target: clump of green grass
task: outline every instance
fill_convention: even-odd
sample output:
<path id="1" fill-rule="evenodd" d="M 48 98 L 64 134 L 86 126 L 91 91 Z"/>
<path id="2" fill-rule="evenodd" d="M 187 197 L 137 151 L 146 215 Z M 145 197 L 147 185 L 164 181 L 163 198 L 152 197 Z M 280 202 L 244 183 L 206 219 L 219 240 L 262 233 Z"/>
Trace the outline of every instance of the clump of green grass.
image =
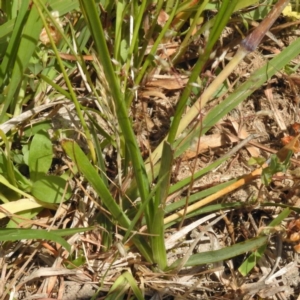
<path id="1" fill-rule="evenodd" d="M 296 41 L 255 72 L 244 82 L 229 92 L 224 82 L 244 57 L 256 48 L 288 1 L 280 1 L 275 5 L 267 3 L 262 11 L 260 6 L 253 6 L 257 1 L 233 1 L 225 0 L 221 3 L 205 0 L 199 6 L 190 1 L 159 1 L 152 5 L 147 1 L 138 2 L 86 1 L 54 1 L 50 5 L 42 0 L 28 1 L 12 1 L 11 5 L 2 5 L 6 20 L 1 26 L 1 45 L 0 87 L 2 92 L 0 136 L 3 142 L 0 163 L 0 184 L 7 193 L 0 195 L 2 211 L 1 217 L 10 216 L 9 228 L 1 230 L 0 241 L 13 241 L 26 238 L 46 239 L 58 242 L 68 250 L 71 258 L 72 252 L 70 246 L 61 236 L 74 234 L 87 228 L 77 228 L 47 232 L 43 230 L 17 229 L 22 221 L 34 218 L 45 208 L 55 210 L 72 196 L 69 182 L 80 176 L 92 187 L 97 196 L 94 200 L 99 212 L 84 216 L 90 225 L 100 227 L 103 251 L 110 252 L 114 245 L 114 232 L 118 233 L 125 251 L 137 251 L 144 261 L 153 265 L 152 270 L 161 274 L 176 273 L 183 267 L 218 262 L 258 248 L 257 257 L 266 249 L 268 236 L 263 234 L 250 240 L 219 250 L 190 255 L 171 264 L 168 260 L 168 252 L 165 242 L 165 229 L 204 213 L 200 207 L 205 206 L 205 213 L 237 207 L 235 203 L 224 205 L 213 205 L 204 199 L 232 182 L 192 195 L 190 189 L 192 182 L 211 171 L 225 161 L 238 147 L 203 169 L 195 171 L 192 176 L 171 185 L 172 169 L 176 158 L 180 157 L 196 137 L 203 135 L 229 112 L 243 101 L 279 70 L 285 67 L 300 52 Z M 199 51 L 189 73 L 189 79 L 177 102 L 167 136 L 161 138 L 161 143 L 144 160 L 131 117 L 131 109 L 139 100 L 138 96 L 145 80 L 157 66 L 156 57 L 159 47 L 180 39 L 178 50 L 165 62 L 168 70 L 175 68 L 184 60 L 188 49 L 196 45 Z M 218 75 L 206 89 L 201 85 L 201 75 L 209 64 L 225 27 L 229 24 L 233 14 L 248 24 L 249 11 L 243 11 L 252 7 L 258 18 L 265 20 L 251 33 L 243 32 L 247 37 L 242 40 L 234 58 L 222 69 L 217 70 Z M 30 122 L 23 132 L 23 127 L 29 119 L 37 117 L 35 113 L 48 109 L 52 106 L 72 103 L 80 126 L 73 131 L 78 132 L 87 147 L 78 144 L 78 140 L 70 139 L 70 128 L 62 128 L 49 135 L 52 114 L 38 122 Z M 132 275 L 124 272 L 113 285 L 109 295 L 111 299 L 121 299 L 130 286 L 137 298 L 143 298 Z M 59 143 L 70 161 L 66 172 L 51 174 L 54 153 L 52 147 L 54 143 Z M 214 98 L 221 87 L 227 96 L 206 114 L 200 123 L 193 122 L 207 103 Z M 115 176 L 109 176 L 103 153 L 112 150 L 115 154 Z M 168 196 L 187 188 L 190 195 L 168 206 L 166 203 Z M 269 225 L 276 226 L 291 212 L 287 209 Z M 242 268 L 242 274 L 246 275 L 254 265 L 247 260 L 247 268 Z M 74 87 L 79 77 L 82 81 L 85 90 Z M 39 39 L 42 31 L 48 41 L 43 43 Z M 92 105 L 86 106 L 81 97 L 87 98 Z M 28 168 L 29 175 L 20 171 L 22 167 Z M 191 95 L 196 90 L 199 94 L 194 100 Z M 159 25 L 163 15 L 167 16 L 162 25 Z M 195 211 L 190 205 L 198 201 Z M 212 17 L 206 19 L 208 12 Z"/>

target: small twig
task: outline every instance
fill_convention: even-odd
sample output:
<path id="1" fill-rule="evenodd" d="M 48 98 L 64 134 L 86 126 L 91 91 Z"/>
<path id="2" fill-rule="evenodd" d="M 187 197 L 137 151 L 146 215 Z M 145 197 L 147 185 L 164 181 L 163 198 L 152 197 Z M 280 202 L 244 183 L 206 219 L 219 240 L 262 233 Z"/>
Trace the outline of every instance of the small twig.
<path id="1" fill-rule="evenodd" d="M 7 287 L 6 285 L 6 293 L 4 293 L 3 298 L 0 299 L 3 300 L 4 298 L 10 290 L 14 288 L 15 290 L 16 291 L 20 291 L 19 290 L 23 285 L 26 282 L 21 282 L 16 286 L 15 286 L 19 279 L 20 282 L 20 277 L 25 274 L 25 270 L 27 266 L 28 266 L 30 262 L 33 262 L 34 258 L 35 255 L 37 254 L 41 247 L 41 245 L 39 245 L 31 254 L 27 259 L 25 263 L 23 263 L 21 267 L 16 273 L 13 279 L 11 279 L 8 285 Z"/>
<path id="2" fill-rule="evenodd" d="M 232 223 L 228 218 L 226 214 L 224 212 L 220 211 L 220 212 L 223 217 L 223 221 L 224 221 L 227 228 L 227 230 L 231 239 L 232 244 L 235 243 L 235 239 L 234 228 Z"/>
<path id="3" fill-rule="evenodd" d="M 4 292 L 5 288 L 6 278 L 7 266 L 7 262 L 6 264 L 4 260 L 3 256 L 4 258 L 4 253 L 2 252 L 4 252 L 1 248 L 0 252 L 1 258 L 0 263 L 1 269 L 2 267 L 0 282 L 0 296 L 2 296 Z"/>
<path id="4" fill-rule="evenodd" d="M 37 107 L 36 107 L 21 114 L 15 117 L 10 119 L 6 122 L 0 125 L 0 130 L 1 130 L 5 133 L 6 133 L 16 127 L 21 123 L 30 118 L 34 115 L 39 113 L 49 108 L 54 106 L 64 104 L 68 102 L 64 100 L 63 101 L 59 101 L 47 104 Z"/>

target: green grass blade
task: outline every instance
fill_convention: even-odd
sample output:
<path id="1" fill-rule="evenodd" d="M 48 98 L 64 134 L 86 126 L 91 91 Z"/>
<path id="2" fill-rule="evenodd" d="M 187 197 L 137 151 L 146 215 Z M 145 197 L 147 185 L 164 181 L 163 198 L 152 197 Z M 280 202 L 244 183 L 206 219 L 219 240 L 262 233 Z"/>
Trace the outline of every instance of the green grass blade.
<path id="1" fill-rule="evenodd" d="M 128 291 L 130 287 L 136 297 L 134 299 L 142 300 L 145 299 L 142 293 L 138 287 L 135 279 L 132 275 L 132 274 L 127 271 L 126 271 L 116 279 L 109 292 L 105 299 L 112 300 L 122 300 L 128 292 Z"/>
<path id="2" fill-rule="evenodd" d="M 157 20 L 161 11 L 163 4 L 164 1 L 161 0 L 157 2 L 156 7 L 156 13 L 152 20 L 151 25 L 151 26 L 148 30 L 145 37 L 145 41 L 149 41 L 153 35 L 154 32 L 157 27 Z M 136 59 L 135 57 L 134 62 L 134 67 L 137 69 L 139 69 L 142 63 L 145 58 L 145 53 L 147 48 L 149 44 L 148 42 L 144 42 L 143 44 L 142 42 L 142 47 L 138 54 L 137 52 L 138 58 Z M 129 68 L 130 64 L 130 62 L 127 63 L 127 68 Z M 171 8 L 174 9 L 175 5 Z"/>
<path id="3" fill-rule="evenodd" d="M 99 196 L 102 200 L 105 205 L 112 215 L 114 219 L 119 221 L 120 225 L 126 228 L 129 226 L 130 222 L 125 214 L 117 204 L 115 200 L 112 196 L 106 185 L 103 181 L 101 177 L 96 170 L 92 165 L 86 155 L 74 141 L 64 140 L 63 139 L 62 144 L 63 148 L 67 154 L 74 162 L 80 171 L 94 188 Z"/>
<path id="4" fill-rule="evenodd" d="M 16 94 L 19 90 L 20 85 L 23 79 L 24 73 L 35 50 L 43 24 L 39 15 L 36 5 L 33 5 L 30 10 L 28 18 L 20 22 L 20 27 L 22 23 L 24 26 L 21 37 L 16 56 L 14 60 L 9 62 L 9 65 L 13 65 L 13 69 L 12 74 L 10 78 L 9 86 L 5 89 L 4 94 L 5 99 L 2 110 L 0 116 L 0 122 L 3 122 L 3 118 L 9 106 L 11 106 L 11 111 L 14 112 L 16 103 Z M 16 43 L 11 49 L 12 52 L 16 51 Z M 2 72 L 4 72 L 7 68 L 7 66 L 4 66 Z M 16 26 L 14 30 L 20 30 Z M 25 19 L 26 14 L 24 14 Z M 16 33 L 16 38 L 18 35 Z"/>
<path id="5" fill-rule="evenodd" d="M 32 140 L 30 147 L 29 155 L 28 159 L 28 163 L 30 175 L 30 179 L 33 181 L 39 180 L 41 176 L 46 174 L 50 168 L 52 163 L 53 155 L 52 142 L 49 136 L 47 131 L 41 130 L 35 134 Z"/>
<path id="6" fill-rule="evenodd" d="M 128 282 L 127 281 L 123 275 L 120 275 L 114 282 L 108 293 L 108 294 L 105 298 L 105 299 L 110 300 L 122 300 L 124 299 L 127 292 L 128 292 L 129 286 Z"/>
<path id="7" fill-rule="evenodd" d="M 62 146 L 64 150 L 67 154 L 74 162 L 80 171 L 92 186 L 102 200 L 106 207 L 110 212 L 115 220 L 124 228 L 128 228 L 130 225 L 130 221 L 126 215 L 116 202 L 100 176 L 96 170 L 92 165 L 89 160 L 85 154 L 75 142 L 66 140 L 62 140 Z M 149 247 L 141 237 L 136 235 L 133 238 L 134 243 L 148 261 L 152 262 L 152 255 L 151 251 Z"/>
<path id="8" fill-rule="evenodd" d="M 234 108 L 249 96 L 257 89 L 263 85 L 263 83 L 270 79 L 274 74 L 282 69 L 286 65 L 295 57 L 300 53 L 299 47 L 300 39 L 298 38 L 278 55 L 269 62 L 259 69 L 253 73 L 247 81 L 236 88 L 234 92 L 221 103 L 210 111 L 203 121 L 204 133 L 206 132 L 206 128 L 210 128 L 214 125 L 223 117 Z"/>
<path id="9" fill-rule="evenodd" d="M 57 84 L 50 79 L 46 76 L 43 74 L 39 74 L 39 77 L 44 81 L 51 86 L 58 92 L 62 95 L 64 95 L 66 98 L 71 100 L 72 99 L 70 93 L 69 93 L 62 88 Z"/>
<path id="10" fill-rule="evenodd" d="M 38 12 L 43 23 L 45 29 L 49 38 L 50 43 L 52 48 L 54 52 L 59 66 L 63 75 L 65 81 L 70 93 L 71 98 L 75 106 L 77 114 L 79 118 L 84 131 L 86 136 L 86 140 L 89 147 L 90 153 L 93 160 L 94 162 L 95 160 L 95 151 L 93 146 L 92 139 L 90 132 L 83 116 L 82 113 L 79 102 L 74 91 L 71 83 L 61 58 L 60 57 L 59 53 L 50 31 L 49 26 L 43 13 L 41 8 L 43 8 L 45 12 L 51 19 L 54 23 L 55 25 L 55 21 L 41 0 L 36 0 L 34 1 L 38 2 L 41 7 L 37 6 Z M 57 28 L 59 27 L 58 25 Z"/>
<path id="11" fill-rule="evenodd" d="M 173 19 L 175 15 L 178 4 L 178 0 L 177 0 L 175 6 L 172 11 L 170 15 L 168 20 L 159 34 L 152 47 L 150 52 L 147 57 L 141 69 L 138 74 L 137 78 L 135 80 L 135 85 L 139 85 L 139 84 L 144 76 L 147 69 L 150 64 L 153 60 L 153 59 L 158 47 L 170 26 Z M 132 98 L 133 97 L 131 97 L 127 104 L 128 106 L 131 104 Z"/>
<path id="12" fill-rule="evenodd" d="M 70 12 L 70 11 L 75 10 L 79 8 L 79 4 L 78 0 L 63 0 L 65 1 L 57 0 L 50 0 L 48 4 L 52 11 L 58 11 L 60 15 L 63 15 Z"/>
<path id="13" fill-rule="evenodd" d="M 84 228 L 79 228 L 61 229 L 48 231 L 44 230 L 34 229 L 0 229 L 0 241 L 14 241 L 26 239 L 35 239 L 50 240 L 56 242 L 60 244 L 64 247 L 70 252 L 71 246 L 63 239 L 60 237 L 71 235 L 82 232 L 88 231 L 94 229 L 94 227 L 88 227 Z"/>
<path id="14" fill-rule="evenodd" d="M 165 210 L 166 197 L 167 199 L 169 188 L 171 175 L 174 153 L 174 151 L 170 145 L 166 141 L 163 149 L 163 158 L 160 170 L 159 177 L 162 181 L 158 188 L 155 196 L 154 211 L 152 226 L 150 231 L 153 236 L 151 236 L 151 243 L 153 251 L 153 255 L 155 263 L 157 263 L 159 268 L 163 271 L 167 265 L 167 259 L 165 245 L 164 223 L 163 221 L 165 213 L 164 208 Z"/>
<path id="15" fill-rule="evenodd" d="M 239 272 L 244 276 L 246 276 L 255 266 L 259 259 L 263 256 L 264 252 L 266 249 L 266 245 L 263 245 L 249 256 L 243 263 L 239 268 Z M 288 217 L 291 212 L 290 208 L 285 208 L 269 225 L 267 229 L 262 232 L 266 234 L 269 234 L 273 229 L 274 231 L 274 227 L 280 225 L 283 220 Z"/>
<path id="16" fill-rule="evenodd" d="M 149 195 L 148 199 L 139 206 L 138 211 L 134 210 L 135 211 L 131 214 L 134 214 L 134 217 L 129 227 L 128 228 L 126 233 L 123 238 L 123 242 L 125 243 L 133 230 L 135 226 L 142 217 L 143 214 L 147 205 L 149 205 L 150 201 L 151 201 L 160 185 L 160 184 L 164 178 L 159 179 L 156 184 L 151 191 L 151 192 Z"/>
<path id="17" fill-rule="evenodd" d="M 22 5 L 21 6 L 17 17 L 15 21 L 14 28 L 10 38 L 9 43 L 2 61 L 1 63 L 0 72 L 0 86 L 1 88 L 3 84 L 5 79 L 8 79 L 7 75 L 11 73 L 11 69 L 10 71 L 9 68 L 12 68 L 15 61 L 18 49 L 17 45 L 18 45 L 21 38 L 22 31 L 24 24 L 26 21 L 26 17 L 28 14 L 28 10 L 29 0 L 24 0 L 26 1 L 22 1 Z M 7 23 L 6 23 L 1 26 L 1 30 L 4 27 L 9 27 Z"/>
<path id="18" fill-rule="evenodd" d="M 99 57 L 100 62 L 102 63 L 104 72 L 107 80 L 110 87 L 112 96 L 115 104 L 118 121 L 126 142 L 126 146 L 130 154 L 130 158 L 132 162 L 132 165 L 137 183 L 137 185 L 142 202 L 146 200 L 149 194 L 149 184 L 142 157 L 129 119 L 120 85 L 115 73 L 108 50 L 102 26 L 99 18 L 94 0 L 89 2 L 80 0 L 80 4 L 86 20 L 92 34 Z M 145 213 L 147 220 L 149 226 L 150 224 L 149 211 Z"/>
<path id="19" fill-rule="evenodd" d="M 122 274 L 125 279 L 126 279 L 132 290 L 136 298 L 136 299 L 140 300 L 144 300 L 145 299 L 141 291 L 137 285 L 135 278 L 132 275 L 132 274 L 127 271 L 128 272 L 126 272 Z"/>
<path id="20" fill-rule="evenodd" d="M 176 138 L 178 129 L 181 122 L 182 115 L 186 106 L 187 101 L 189 96 L 191 92 L 191 83 L 195 82 L 204 65 L 207 61 L 217 40 L 218 40 L 234 9 L 238 0 L 224 0 L 219 10 L 213 27 L 211 30 L 207 44 L 203 55 L 200 55 L 198 60 L 191 75 L 187 85 L 179 101 L 169 133 L 168 138 L 168 142 L 172 144 Z"/>
<path id="21" fill-rule="evenodd" d="M 265 65 L 253 73 L 246 82 L 237 87 L 234 92 L 230 95 L 222 102 L 211 110 L 204 119 L 201 125 L 194 129 L 190 135 L 188 140 L 183 142 L 180 150 L 177 148 L 176 154 L 178 155 L 188 148 L 192 139 L 199 136 L 200 130 L 202 136 L 206 132 L 213 126 L 223 117 L 234 108 L 249 96 L 265 82 L 286 65 L 295 57 L 300 53 L 299 48 L 300 39 L 298 38 L 274 58 Z M 163 143 L 161 143 L 152 154 L 150 160 L 154 165 L 161 156 L 162 147 Z M 181 121 L 187 124 L 187 119 L 185 115 Z M 150 172 L 150 165 L 147 165 L 147 171 Z"/>
<path id="22" fill-rule="evenodd" d="M 121 49 L 122 31 L 123 27 L 122 24 L 126 6 L 125 1 L 117 1 L 116 8 L 116 14 L 115 31 L 114 50 L 114 59 L 118 62 L 122 61 L 121 60 Z M 117 66 L 120 68 L 121 66 L 122 65 Z"/>
<path id="23" fill-rule="evenodd" d="M 191 204 L 216 192 L 228 186 L 238 180 L 239 179 L 234 179 L 229 181 L 228 181 L 209 188 L 204 189 L 204 190 L 189 196 L 189 202 L 187 203 Z M 165 211 L 166 214 L 170 213 L 182 207 L 186 204 L 186 198 L 183 198 L 179 200 L 166 206 Z"/>
<path id="24" fill-rule="evenodd" d="M 103 183 L 107 186 L 105 187 L 109 187 L 108 178 L 107 180 L 105 166 L 105 162 L 103 158 L 103 152 L 94 126 L 92 126 L 91 130 L 94 141 L 96 153 L 97 155 L 97 164 L 100 171 L 100 175 L 103 181 Z"/>
<path id="25" fill-rule="evenodd" d="M 30 229 L 17 229 L 13 228 L 15 229 L 4 229 L 0 230 L 0 241 L 16 241 L 26 239 L 35 239 L 50 240 L 58 243 L 64 247 L 69 253 L 71 250 L 71 246 L 62 238 L 58 235 L 54 233 L 56 231 L 48 232 L 44 230 Z M 81 229 L 82 232 L 85 229 Z"/>
<path id="26" fill-rule="evenodd" d="M 11 159 L 10 145 L 8 140 L 4 132 L 0 129 L 0 136 L 5 145 L 5 154 L 6 154 L 3 158 L 3 163 L 5 160 L 5 166 L 3 166 L 5 170 L 6 172 L 7 170 L 7 174 L 5 174 L 5 175 L 7 179 L 13 186 L 17 186 L 16 181 L 14 170 L 14 167 L 12 162 Z M 3 154 L 4 156 L 4 153 Z"/>
<path id="27" fill-rule="evenodd" d="M 236 209 L 237 210 L 245 208 L 246 209 L 247 208 L 247 204 L 238 202 L 233 202 L 235 203 L 223 203 L 210 205 L 202 207 L 197 210 L 190 213 L 186 214 L 186 219 L 189 219 L 197 217 L 204 214 L 207 214 L 218 211 L 228 210 L 232 209 L 232 210 Z M 175 220 L 165 224 L 165 229 L 170 227 L 178 223 L 178 220 Z"/>
<path id="28" fill-rule="evenodd" d="M 251 239 L 244 242 L 238 243 L 232 246 L 227 247 L 219 250 L 203 252 L 198 254 L 193 255 L 190 257 L 185 265 L 186 267 L 191 266 L 197 266 L 205 264 L 213 263 L 228 259 L 256 249 L 267 243 L 268 237 L 266 236 L 262 236 Z M 170 270 L 174 269 L 180 264 L 181 260 L 177 260 L 171 265 Z"/>

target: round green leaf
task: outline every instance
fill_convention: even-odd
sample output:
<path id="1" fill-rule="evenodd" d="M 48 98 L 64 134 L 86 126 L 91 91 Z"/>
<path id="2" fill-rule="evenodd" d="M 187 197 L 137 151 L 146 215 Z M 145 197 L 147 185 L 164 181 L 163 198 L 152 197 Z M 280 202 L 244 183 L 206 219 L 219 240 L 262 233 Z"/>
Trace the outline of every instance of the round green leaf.
<path id="1" fill-rule="evenodd" d="M 30 177 L 32 181 L 38 180 L 41 176 L 46 174 L 51 166 L 53 153 L 52 144 L 49 136 L 47 132 L 42 130 L 35 134 L 31 143 L 29 151 L 29 158 L 28 160 L 30 172 Z"/>
<path id="2" fill-rule="evenodd" d="M 65 193 L 65 188 L 67 184 L 67 181 L 60 177 L 52 175 L 49 176 L 46 176 L 34 182 L 31 192 L 34 197 L 43 202 L 54 204 L 58 204 L 65 201 L 69 199 L 71 195 L 71 190 L 69 186 L 66 191 Z"/>

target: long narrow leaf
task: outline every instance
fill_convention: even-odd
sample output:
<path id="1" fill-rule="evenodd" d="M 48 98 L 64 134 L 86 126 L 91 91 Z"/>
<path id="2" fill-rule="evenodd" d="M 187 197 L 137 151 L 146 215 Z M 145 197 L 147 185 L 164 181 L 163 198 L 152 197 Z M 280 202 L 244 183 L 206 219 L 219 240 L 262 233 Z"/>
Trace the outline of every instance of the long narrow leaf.
<path id="1" fill-rule="evenodd" d="M 67 140 L 63 140 L 62 145 L 63 149 L 74 162 L 80 171 L 85 177 L 95 190 L 99 196 L 102 200 L 106 207 L 110 212 L 115 220 L 124 228 L 128 228 L 130 224 L 130 221 L 126 215 L 118 205 L 100 176 L 96 170 L 92 165 L 89 160 L 85 154 L 75 142 Z M 151 251 L 149 247 L 142 238 L 138 236 L 134 236 L 133 239 L 136 246 L 141 252 L 148 261 L 152 261 L 152 256 Z"/>
<path id="2" fill-rule="evenodd" d="M 267 242 L 268 238 L 267 236 L 262 236 L 248 240 L 245 242 L 238 243 L 232 246 L 224 248 L 219 250 L 203 252 L 198 254 L 192 255 L 188 260 L 185 266 L 194 266 L 212 263 L 221 261 L 226 260 L 244 253 L 255 250 L 263 245 Z M 179 265 L 181 260 L 178 260 L 172 264 L 170 268 L 171 269 L 175 268 Z"/>
<path id="3" fill-rule="evenodd" d="M 177 106 L 176 112 L 170 129 L 168 137 L 168 140 L 172 145 L 176 137 L 178 129 L 181 122 L 182 115 L 186 106 L 186 103 L 191 91 L 191 83 L 195 82 L 204 65 L 207 61 L 217 40 L 221 36 L 222 31 L 229 19 L 238 1 L 239 0 L 224 0 L 217 15 L 216 20 L 210 34 L 208 42 L 203 55 L 200 56 L 197 62 L 191 75 L 188 83 L 183 93 Z"/>
<path id="4" fill-rule="evenodd" d="M 249 96 L 265 82 L 281 69 L 300 53 L 299 47 L 300 39 L 298 38 L 268 63 L 253 73 L 247 81 L 236 88 L 234 92 L 230 95 L 220 104 L 212 109 L 204 119 L 201 125 L 193 131 L 188 140 L 186 140 L 180 147 L 175 154 L 179 155 L 185 151 L 189 146 L 192 139 L 199 136 L 199 130 L 203 134 L 219 121 L 223 117 L 235 107 L 243 101 Z M 154 164 L 160 159 L 163 141 L 152 154 L 149 160 Z M 147 172 L 151 172 L 151 167 L 147 163 Z M 186 122 L 184 115 L 182 121 Z"/>
<path id="5" fill-rule="evenodd" d="M 23 31 L 19 45 L 17 54 L 15 60 L 13 61 L 14 65 L 10 81 L 6 91 L 5 92 L 5 100 L 0 116 L 0 121 L 2 121 L 8 107 L 11 106 L 11 110 L 14 111 L 16 102 L 15 104 L 14 98 L 24 75 L 24 73 L 34 52 L 36 48 L 37 43 L 42 27 L 42 22 L 39 15 L 36 5 L 32 5 L 28 18 L 24 27 Z M 4 69 L 2 72 L 8 67 L 4 65 Z M 46 0 L 40 0 L 44 2 Z"/>
<path id="6" fill-rule="evenodd" d="M 266 249 L 266 245 L 264 245 L 260 247 L 247 258 L 239 268 L 239 272 L 244 276 L 246 276 L 255 266 L 258 261 L 263 255 L 263 254 Z M 291 212 L 290 208 L 286 208 L 269 224 L 268 228 L 265 233 L 271 232 L 274 227 L 280 224 L 284 219 L 288 217 Z"/>
<path id="7" fill-rule="evenodd" d="M 97 12 L 97 8 L 94 0 L 88 1 L 80 0 L 80 5 L 95 42 L 95 46 L 99 55 L 99 59 L 102 64 L 105 75 L 111 90 L 110 89 L 115 104 L 118 121 L 126 142 L 126 146 L 129 151 L 136 180 L 142 202 L 146 200 L 149 194 L 149 184 L 143 161 L 129 118 L 126 108 L 124 98 L 122 94 L 121 87 L 117 78 L 112 64 L 111 59 L 106 42 L 103 29 Z M 145 214 L 149 226 L 151 221 L 149 216 L 150 214 L 146 210 Z"/>
<path id="8" fill-rule="evenodd" d="M 174 151 L 170 145 L 167 141 L 164 145 L 163 154 L 164 159 L 163 159 L 160 170 L 159 177 L 162 181 L 158 188 L 155 198 L 154 209 L 154 213 L 153 218 L 152 227 L 150 231 L 153 235 L 151 238 L 151 243 L 153 251 L 154 261 L 158 264 L 159 268 L 163 270 L 167 265 L 167 259 L 165 245 L 164 236 L 164 220 L 163 222 L 165 212 L 164 211 L 166 199 L 168 195 L 173 159 Z"/>
<path id="9" fill-rule="evenodd" d="M 19 12 L 14 25 L 14 29 L 11 35 L 8 46 L 6 50 L 6 54 L 3 59 L 1 63 L 0 70 L 0 86 L 2 86 L 3 82 L 3 81 L 11 72 L 12 71 L 8 68 L 12 68 L 16 58 L 18 48 L 17 45 L 18 45 L 20 40 L 21 40 L 21 36 L 23 27 L 24 26 L 26 21 L 26 17 L 28 14 L 28 10 L 29 0 L 24 0 L 26 1 L 22 1 L 22 4 L 19 10 Z M 3 25 L 2 24 L 1 28 L 5 26 Z M 6 28 L 7 24 L 5 24 Z M 3 31 L 1 31 L 2 33 L 3 35 Z M 9 25 L 8 28 L 10 28 Z"/>
<path id="10" fill-rule="evenodd" d="M 56 242 L 60 244 L 64 247 L 70 252 L 71 248 L 71 246 L 62 238 L 59 235 L 55 234 L 55 231 L 51 232 L 48 232 L 44 230 L 22 229 L 2 229 L 4 230 L 0 230 L 0 241 L 14 241 L 26 239 L 35 239 L 50 240 Z"/>

